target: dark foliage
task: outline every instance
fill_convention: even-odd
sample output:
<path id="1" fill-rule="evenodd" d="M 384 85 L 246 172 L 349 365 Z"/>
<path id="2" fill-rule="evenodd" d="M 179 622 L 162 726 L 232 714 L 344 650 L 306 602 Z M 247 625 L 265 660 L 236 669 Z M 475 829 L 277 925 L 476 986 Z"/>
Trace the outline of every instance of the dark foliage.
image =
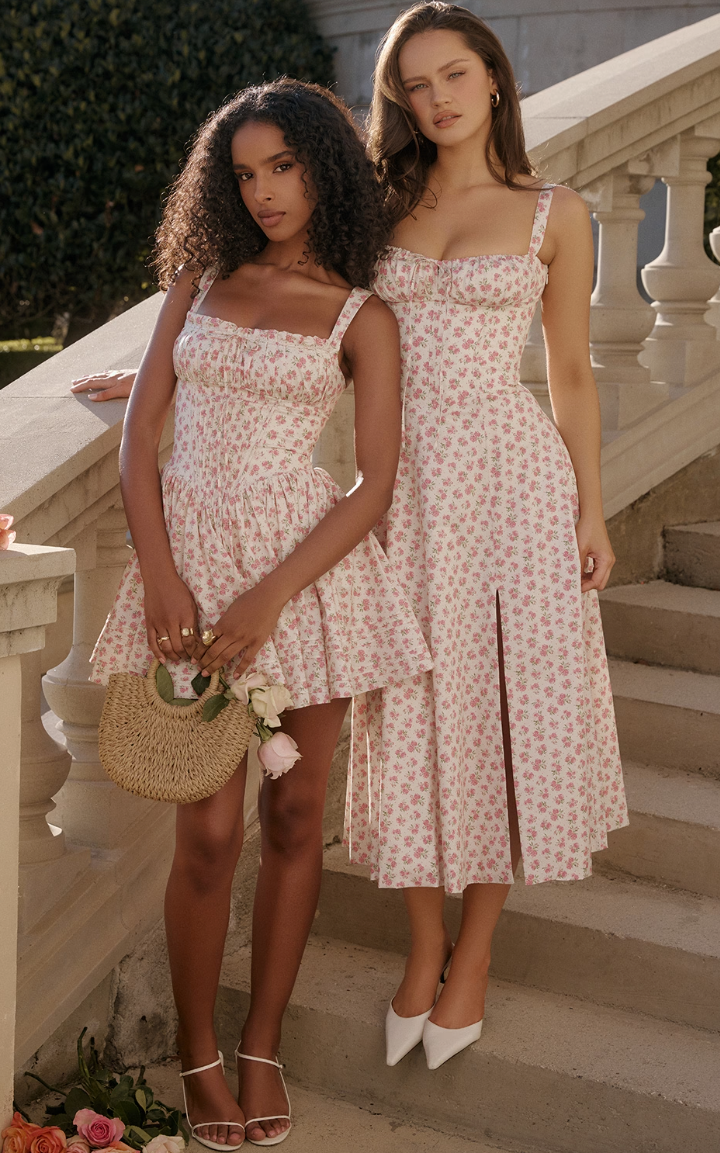
<path id="1" fill-rule="evenodd" d="M 100 322 L 126 301 L 135 302 L 153 289 L 146 264 L 161 211 L 163 192 L 177 175 L 187 144 L 209 112 L 242 87 L 287 74 L 326 84 L 332 80 L 332 57 L 299 0 L 12 0 L 4 6 L 0 64 L 0 324 L 28 322 L 67 311 Z"/>

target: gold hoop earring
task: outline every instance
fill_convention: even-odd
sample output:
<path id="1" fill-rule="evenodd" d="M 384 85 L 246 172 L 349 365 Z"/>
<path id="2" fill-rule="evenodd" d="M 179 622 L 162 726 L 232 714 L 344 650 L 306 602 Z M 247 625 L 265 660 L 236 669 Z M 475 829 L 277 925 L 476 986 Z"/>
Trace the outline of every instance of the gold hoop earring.
<path id="1" fill-rule="evenodd" d="M 491 104 L 493 108 L 498 108 L 500 101 L 500 93 L 497 91 L 491 94 Z"/>

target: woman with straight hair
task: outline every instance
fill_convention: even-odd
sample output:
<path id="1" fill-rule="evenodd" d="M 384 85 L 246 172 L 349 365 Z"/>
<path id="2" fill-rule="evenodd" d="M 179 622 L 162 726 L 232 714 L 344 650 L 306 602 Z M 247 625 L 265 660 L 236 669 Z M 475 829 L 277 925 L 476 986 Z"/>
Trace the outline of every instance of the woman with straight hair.
<path id="1" fill-rule="evenodd" d="M 582 879 L 591 873 L 591 853 L 606 846 L 607 831 L 628 823 L 597 593 L 606 584 L 614 559 L 603 519 L 600 480 L 600 413 L 589 357 L 589 301 L 594 271 L 589 213 L 576 192 L 540 181 L 525 151 L 518 95 L 510 63 L 497 37 L 478 17 L 458 5 L 425 2 L 399 15 L 380 47 L 369 127 L 370 148 L 395 226 L 391 249 L 380 260 L 374 289 L 399 319 L 403 360 L 404 436 L 394 498 L 385 526 L 385 549 L 422 625 L 434 662 L 433 670 L 354 702 L 347 838 L 353 860 L 369 865 L 380 886 L 402 889 L 410 921 L 411 946 L 404 977 L 387 1014 L 387 1062 L 393 1065 L 422 1040 L 432 1069 L 481 1036 L 493 933 L 522 855 L 526 883 Z M 541 299 L 555 427 L 518 379 L 521 356 L 537 302 Z M 453 947 L 442 917 L 445 893 L 463 894 L 461 930 Z M 439 998 L 436 987 L 453 955 Z"/>

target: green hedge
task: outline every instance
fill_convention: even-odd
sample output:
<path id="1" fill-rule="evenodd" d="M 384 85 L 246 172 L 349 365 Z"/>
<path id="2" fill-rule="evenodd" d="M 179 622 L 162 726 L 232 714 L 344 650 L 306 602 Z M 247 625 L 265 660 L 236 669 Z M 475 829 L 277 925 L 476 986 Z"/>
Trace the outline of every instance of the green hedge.
<path id="1" fill-rule="evenodd" d="M 300 0 L 12 0 L 4 5 L 0 51 L 0 325 L 6 333 L 34 335 L 43 319 L 65 312 L 95 323 L 153 290 L 146 264 L 165 189 L 177 172 L 188 141 L 209 112 L 241 87 L 286 74 L 323 83 L 332 81 L 332 57 Z"/>

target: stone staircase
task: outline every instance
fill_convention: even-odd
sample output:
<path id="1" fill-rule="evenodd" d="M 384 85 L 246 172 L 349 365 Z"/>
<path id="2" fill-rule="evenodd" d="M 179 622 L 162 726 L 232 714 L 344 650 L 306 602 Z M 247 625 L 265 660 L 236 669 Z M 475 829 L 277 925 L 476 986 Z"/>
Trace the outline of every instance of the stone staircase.
<path id="1" fill-rule="evenodd" d="M 514 888 L 496 933 L 486 1026 L 480 1042 L 436 1072 L 427 1071 L 420 1048 L 393 1070 L 384 1065 L 383 1023 L 386 1006 L 401 976 L 407 937 L 401 895 L 369 884 L 363 870 L 350 866 L 340 845 L 327 849 L 320 908 L 286 1021 L 282 1053 L 292 1080 L 328 1100 L 349 1102 L 402 1124 L 417 1123 L 450 1134 L 526 1153 L 713 1153 L 720 1148 L 720 524 L 673 527 L 665 533 L 666 580 L 607 590 L 602 602 L 631 814 L 631 827 L 611 834 L 609 851 L 597 857 L 598 871 L 588 882 Z M 218 1008 L 222 1048 L 231 1051 L 247 1000 L 249 953 L 243 949 L 225 963 Z M 461 904 L 449 898 L 446 913 L 456 931 Z"/>

